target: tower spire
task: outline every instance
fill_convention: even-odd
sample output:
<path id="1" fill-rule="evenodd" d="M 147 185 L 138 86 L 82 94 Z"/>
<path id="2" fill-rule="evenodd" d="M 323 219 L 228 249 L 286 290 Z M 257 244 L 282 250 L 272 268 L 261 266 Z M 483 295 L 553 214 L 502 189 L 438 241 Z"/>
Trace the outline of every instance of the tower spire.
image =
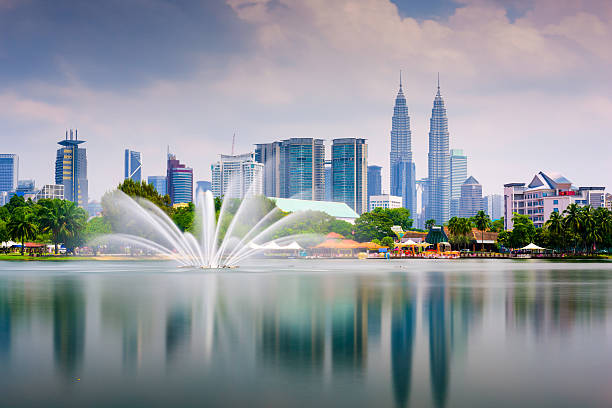
<path id="1" fill-rule="evenodd" d="M 400 68 L 399 75 L 399 86 L 401 90 L 402 87 L 402 72 Z"/>
<path id="2" fill-rule="evenodd" d="M 440 90 L 440 75 L 438 71 L 437 76 L 437 88 L 439 92 Z"/>

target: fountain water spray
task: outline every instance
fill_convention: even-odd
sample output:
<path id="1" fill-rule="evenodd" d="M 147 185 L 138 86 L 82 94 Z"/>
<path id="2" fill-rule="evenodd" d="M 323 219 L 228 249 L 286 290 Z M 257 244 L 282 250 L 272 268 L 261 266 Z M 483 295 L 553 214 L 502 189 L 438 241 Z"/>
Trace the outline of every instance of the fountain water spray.
<path id="1" fill-rule="evenodd" d="M 105 216 L 110 218 L 114 229 L 122 232 L 102 236 L 96 241 L 117 242 L 148 250 L 171 258 L 188 267 L 213 268 L 223 268 L 232 267 L 246 258 L 266 249 L 272 244 L 288 243 L 295 240 L 297 236 L 292 236 L 272 239 L 279 230 L 303 219 L 306 213 L 302 212 L 293 213 L 283 217 L 281 211 L 276 207 L 268 211 L 262 210 L 263 197 L 250 194 L 242 200 L 228 198 L 223 201 L 217 220 L 213 195 L 210 191 L 199 192 L 196 202 L 196 209 L 194 221 L 194 234 L 181 231 L 170 217 L 156 205 L 143 198 L 133 198 L 118 190 L 111 193 L 106 200 Z M 232 217 L 230 207 L 238 205 Z"/>

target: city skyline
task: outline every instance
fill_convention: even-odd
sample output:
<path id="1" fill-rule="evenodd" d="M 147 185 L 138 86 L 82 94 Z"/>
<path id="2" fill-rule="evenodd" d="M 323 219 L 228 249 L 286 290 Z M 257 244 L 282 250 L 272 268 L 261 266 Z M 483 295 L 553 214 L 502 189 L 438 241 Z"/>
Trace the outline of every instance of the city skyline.
<path id="1" fill-rule="evenodd" d="M 441 70 L 453 139 L 450 148 L 461 147 L 471 156 L 470 172 L 477 176 L 486 194 L 501 193 L 503 183 L 543 169 L 572 175 L 576 185 L 612 185 L 612 174 L 605 146 L 612 121 L 612 94 L 607 76 L 612 57 L 606 45 L 612 38 L 612 5 L 603 1 L 578 2 L 466 0 L 459 3 L 445 1 L 430 5 L 374 0 L 352 4 L 355 12 L 347 13 L 341 0 L 328 5 L 283 1 L 279 7 L 265 7 L 262 1 L 196 2 L 124 4 L 117 13 L 72 2 L 57 3 L 55 12 L 36 2 L 0 2 L 1 31 L 12 40 L 1 57 L 0 132 L 6 140 L 15 140 L 5 152 L 20 155 L 20 178 L 35 179 L 38 186 L 53 183 L 53 155 L 48 152 L 67 127 L 78 127 L 88 146 L 88 172 L 91 198 L 98 199 L 122 179 L 122 151 L 130 146 L 147 158 L 145 175 L 165 174 L 165 146 L 170 138 L 174 152 L 193 167 L 197 179 L 210 179 L 209 167 L 220 151 L 229 151 L 234 131 L 237 151 L 251 150 L 256 142 L 294 137 L 317 137 L 329 141 L 339 137 L 365 137 L 371 145 L 369 163 L 383 164 L 383 189 L 389 192 L 389 95 L 397 92 L 397 71 L 403 67 L 403 87 L 409 96 L 413 155 L 418 179 L 427 176 L 428 113 L 436 72 Z M 121 46 L 90 46 L 99 37 Z M 39 29 L 25 32 L 20 28 L 28 22 Z M 87 28 L 93 12 L 100 24 Z M 589 143 L 574 143 L 581 135 L 588 135 Z M 156 17 L 162 7 L 166 20 Z M 334 19 L 322 19 L 329 12 Z"/>

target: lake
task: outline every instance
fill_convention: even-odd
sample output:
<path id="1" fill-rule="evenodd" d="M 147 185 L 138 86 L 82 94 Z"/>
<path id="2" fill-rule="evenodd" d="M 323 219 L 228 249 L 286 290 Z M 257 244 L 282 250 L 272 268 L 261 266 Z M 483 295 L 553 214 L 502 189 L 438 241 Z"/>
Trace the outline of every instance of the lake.
<path id="1" fill-rule="evenodd" d="M 0 407 L 220 407 L 243 406 L 272 407 L 292 406 L 375 407 L 612 407 L 612 262 L 565 263 L 528 260 L 253 260 L 237 269 L 214 272 L 176 268 L 175 263 L 158 261 L 0 262 Z"/>

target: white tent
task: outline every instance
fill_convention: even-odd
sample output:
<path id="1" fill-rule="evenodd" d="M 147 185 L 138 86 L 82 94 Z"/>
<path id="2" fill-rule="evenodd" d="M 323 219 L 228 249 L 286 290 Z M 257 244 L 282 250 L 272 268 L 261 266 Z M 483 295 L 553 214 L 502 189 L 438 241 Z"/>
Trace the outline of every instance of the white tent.
<path id="1" fill-rule="evenodd" d="M 250 243 L 249 246 L 250 249 L 261 249 L 264 248 L 260 245 L 254 243 Z"/>
<path id="2" fill-rule="evenodd" d="M 412 245 L 416 245 L 417 243 L 411 239 L 409 239 L 405 242 L 403 243 L 405 244 Z"/>
<path id="3" fill-rule="evenodd" d="M 288 245 L 282 248 L 286 249 L 290 249 L 297 250 L 302 249 L 302 248 L 295 240 Z"/>
<path id="4" fill-rule="evenodd" d="M 7 248 L 11 247 L 15 245 L 19 245 L 21 244 L 16 242 L 10 241 L 6 241 L 8 242 L 2 242 L 0 243 L 0 247 Z"/>
<path id="5" fill-rule="evenodd" d="M 526 246 L 520 249 L 523 250 L 545 250 L 545 248 L 543 248 L 532 243 L 531 243 Z"/>
<path id="6" fill-rule="evenodd" d="M 270 250 L 270 249 L 275 250 L 281 249 L 285 248 L 280 246 L 275 242 L 269 242 L 260 247 L 263 249 Z"/>

